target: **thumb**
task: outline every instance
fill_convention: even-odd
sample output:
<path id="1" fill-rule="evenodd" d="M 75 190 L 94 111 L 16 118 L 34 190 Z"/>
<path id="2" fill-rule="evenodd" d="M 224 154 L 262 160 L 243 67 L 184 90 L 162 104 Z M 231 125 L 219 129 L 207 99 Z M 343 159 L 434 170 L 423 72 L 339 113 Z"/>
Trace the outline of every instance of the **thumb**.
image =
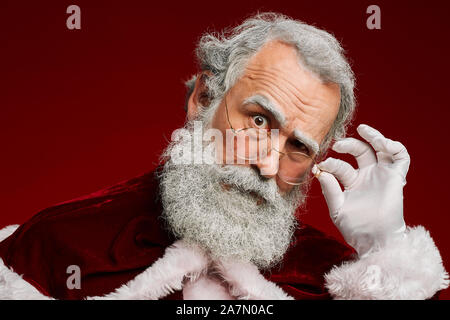
<path id="1" fill-rule="evenodd" d="M 342 206 L 344 201 L 344 195 L 340 186 L 338 182 L 334 176 L 328 172 L 322 171 L 316 166 L 313 166 L 312 172 L 319 181 L 326 202 L 329 209 L 330 215 L 333 219 L 333 222 L 336 217 L 339 210 Z"/>

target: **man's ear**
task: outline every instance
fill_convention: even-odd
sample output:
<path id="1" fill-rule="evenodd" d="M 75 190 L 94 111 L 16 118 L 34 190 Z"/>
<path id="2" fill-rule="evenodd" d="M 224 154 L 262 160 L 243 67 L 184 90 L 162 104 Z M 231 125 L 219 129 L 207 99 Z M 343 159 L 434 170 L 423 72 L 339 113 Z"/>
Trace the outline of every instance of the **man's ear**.
<path id="1" fill-rule="evenodd" d="M 210 98 L 206 84 L 206 79 L 213 74 L 209 71 L 202 71 L 197 77 L 193 91 L 191 95 L 188 100 L 187 107 L 187 117 L 189 121 L 195 119 L 199 112 L 201 107 L 205 107 L 209 106 L 211 98 Z"/>

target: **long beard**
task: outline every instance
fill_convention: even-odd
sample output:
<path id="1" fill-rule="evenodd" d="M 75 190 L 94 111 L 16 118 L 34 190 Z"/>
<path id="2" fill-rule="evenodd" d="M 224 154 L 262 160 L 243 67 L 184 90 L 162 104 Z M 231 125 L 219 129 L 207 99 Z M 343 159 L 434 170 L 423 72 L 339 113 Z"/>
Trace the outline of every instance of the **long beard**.
<path id="1" fill-rule="evenodd" d="M 163 215 L 169 228 L 177 238 L 202 246 L 214 259 L 231 258 L 252 262 L 261 269 L 268 269 L 280 262 L 290 243 L 293 234 L 297 226 L 295 215 L 296 208 L 304 202 L 307 185 L 297 186 L 287 195 L 280 195 L 275 179 L 264 179 L 254 168 L 235 165 L 201 164 L 178 164 L 168 157 L 160 174 L 160 191 L 164 210 Z M 191 150 L 192 138 L 185 137 L 178 141 L 170 143 L 164 154 L 168 155 L 176 149 Z M 188 123 L 185 127 L 188 131 L 193 132 L 193 123 Z"/>

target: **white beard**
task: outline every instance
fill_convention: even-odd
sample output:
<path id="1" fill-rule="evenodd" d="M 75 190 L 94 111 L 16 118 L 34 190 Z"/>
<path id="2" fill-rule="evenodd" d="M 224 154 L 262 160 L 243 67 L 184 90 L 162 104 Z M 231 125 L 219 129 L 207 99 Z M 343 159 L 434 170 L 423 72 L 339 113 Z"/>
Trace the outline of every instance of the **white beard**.
<path id="1" fill-rule="evenodd" d="M 274 179 L 263 178 L 254 168 L 234 165 L 200 164 L 177 164 L 168 157 L 160 175 L 160 187 L 163 206 L 163 215 L 169 228 L 176 237 L 201 246 L 214 258 L 232 258 L 254 263 L 261 269 L 270 268 L 280 262 L 289 245 L 297 224 L 295 214 L 297 207 L 304 202 L 307 185 L 297 186 L 287 195 L 281 195 Z M 186 138 L 171 143 L 163 154 L 168 155 L 175 149 L 190 150 L 193 138 Z M 192 132 L 193 123 L 189 123 L 184 127 Z M 230 188 L 225 189 L 224 185 Z"/>

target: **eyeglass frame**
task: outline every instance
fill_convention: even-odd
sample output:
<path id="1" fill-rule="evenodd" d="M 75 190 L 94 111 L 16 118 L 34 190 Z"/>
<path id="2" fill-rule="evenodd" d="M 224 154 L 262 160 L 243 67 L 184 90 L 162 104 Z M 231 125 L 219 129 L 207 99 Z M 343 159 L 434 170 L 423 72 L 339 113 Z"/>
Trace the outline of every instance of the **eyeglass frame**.
<path id="1" fill-rule="evenodd" d="M 309 154 L 302 152 L 299 151 L 295 152 L 286 152 L 280 151 L 273 147 L 271 147 L 270 150 L 267 150 L 268 153 L 273 150 L 277 152 L 281 155 L 280 160 L 283 156 L 287 156 L 294 153 L 303 155 L 310 159 L 314 165 L 317 164 L 314 158 L 318 155 L 316 153 L 312 158 Z M 254 128 L 248 128 L 234 129 L 229 116 L 229 112 L 227 102 L 226 95 L 225 93 L 224 98 L 227 121 L 230 127 L 231 131 L 235 134 L 247 130 L 252 129 Z M 279 167 L 277 171 L 277 176 L 278 176 L 285 182 L 289 184 L 295 185 L 299 185 L 297 184 L 293 184 L 284 180 L 283 179 L 283 178 L 278 175 L 279 169 Z M 268 134 L 270 139 L 271 139 L 271 135 L 270 130 L 268 130 Z"/>

